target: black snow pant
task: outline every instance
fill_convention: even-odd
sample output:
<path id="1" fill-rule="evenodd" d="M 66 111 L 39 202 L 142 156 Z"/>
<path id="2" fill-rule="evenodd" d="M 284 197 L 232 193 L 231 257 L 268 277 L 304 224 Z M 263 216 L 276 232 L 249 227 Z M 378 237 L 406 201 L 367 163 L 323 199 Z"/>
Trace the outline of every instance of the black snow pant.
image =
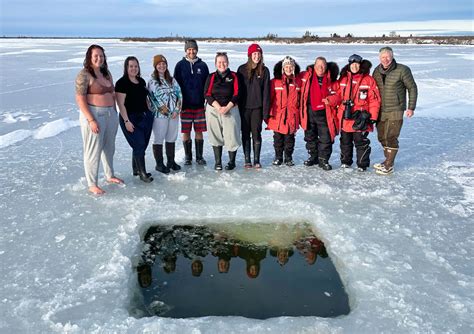
<path id="1" fill-rule="evenodd" d="M 273 137 L 274 140 L 275 158 L 283 160 L 283 151 L 285 154 L 285 161 L 292 160 L 292 156 L 294 151 L 295 141 L 295 134 L 282 134 L 275 131 Z"/>
<path id="2" fill-rule="evenodd" d="M 350 166 L 353 162 L 353 147 L 356 146 L 357 164 L 358 167 L 366 168 L 370 166 L 370 154 L 371 152 L 370 141 L 368 137 L 369 132 L 346 132 L 342 130 L 340 138 L 341 158 L 341 164 L 346 164 Z"/>
<path id="3" fill-rule="evenodd" d="M 328 162 L 332 153 L 332 143 L 326 116 L 326 110 L 322 110 L 314 111 L 308 105 L 308 118 L 307 129 L 304 134 L 304 139 L 306 142 L 306 148 L 310 156 L 313 160 L 318 161 L 317 158 L 323 159 Z"/>
<path id="4" fill-rule="evenodd" d="M 241 114 L 241 123 L 242 139 L 242 143 L 249 142 L 250 140 L 250 133 L 254 143 L 262 143 L 262 138 L 261 134 L 262 130 L 263 112 L 262 107 L 257 109 L 245 109 Z"/>
<path id="5" fill-rule="evenodd" d="M 127 141 L 132 148 L 133 152 L 133 156 L 138 158 L 145 156 L 145 152 L 149 143 L 152 131 L 154 119 L 153 112 L 147 111 L 143 113 L 129 113 L 128 116 L 129 121 L 134 125 L 134 131 L 130 132 L 126 129 L 124 119 L 120 116 L 119 120 L 121 128 L 124 135 Z"/>

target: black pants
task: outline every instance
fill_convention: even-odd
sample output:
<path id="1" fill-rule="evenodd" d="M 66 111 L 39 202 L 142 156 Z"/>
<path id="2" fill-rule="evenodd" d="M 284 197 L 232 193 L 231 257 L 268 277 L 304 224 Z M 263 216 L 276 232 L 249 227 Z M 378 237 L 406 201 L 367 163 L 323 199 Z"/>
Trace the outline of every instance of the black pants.
<path id="1" fill-rule="evenodd" d="M 304 134 L 304 139 L 306 142 L 306 148 L 312 159 L 313 158 L 320 158 L 329 161 L 330 157 L 332 153 L 332 143 L 326 116 L 326 110 L 313 111 L 308 105 L 308 118 L 307 129 Z"/>
<path id="2" fill-rule="evenodd" d="M 276 132 L 275 131 L 273 137 L 274 141 L 275 157 L 279 159 L 283 159 L 283 152 L 285 152 L 285 156 L 288 158 L 292 158 L 293 152 L 294 152 L 295 140 L 295 134 L 283 134 Z"/>
<path id="3" fill-rule="evenodd" d="M 261 143 L 262 139 L 261 135 L 262 129 L 263 111 L 261 107 L 257 109 L 244 109 L 241 113 L 241 120 L 242 142 L 244 143 L 250 140 L 250 133 L 254 143 Z"/>
<path id="4" fill-rule="evenodd" d="M 365 168 L 370 166 L 370 152 L 371 154 L 370 140 L 366 137 L 368 137 L 369 132 L 346 132 L 342 130 L 340 139 L 341 157 L 341 163 L 343 164 L 352 165 L 353 161 L 353 148 L 355 144 L 356 149 L 357 161 L 357 166 Z"/>
<path id="5" fill-rule="evenodd" d="M 134 157 L 141 157 L 145 155 L 146 148 L 148 146 L 152 131 L 154 118 L 153 113 L 148 111 L 144 113 L 129 113 L 128 116 L 129 120 L 134 126 L 134 131 L 130 132 L 126 129 L 124 121 L 122 117 L 119 118 L 121 128 L 126 139 L 129 144 L 132 148 Z"/>

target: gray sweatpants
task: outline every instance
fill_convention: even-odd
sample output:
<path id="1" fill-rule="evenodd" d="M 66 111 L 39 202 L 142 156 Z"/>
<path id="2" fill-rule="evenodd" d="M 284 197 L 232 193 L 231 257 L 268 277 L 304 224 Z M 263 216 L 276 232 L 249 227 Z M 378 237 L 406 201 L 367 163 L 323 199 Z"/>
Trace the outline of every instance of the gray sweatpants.
<path id="1" fill-rule="evenodd" d="M 99 133 L 95 135 L 91 130 L 87 120 L 84 115 L 80 112 L 80 123 L 83 142 L 83 154 L 85 174 L 88 186 L 92 186 L 97 185 L 98 181 L 99 165 L 101 159 L 103 165 L 106 178 L 108 179 L 114 176 L 113 163 L 113 158 L 115 151 L 115 140 L 119 122 L 118 114 L 114 106 L 110 107 L 100 107 L 89 105 L 89 109 L 98 123 L 99 129 Z"/>
<path id="2" fill-rule="evenodd" d="M 209 141 L 212 146 L 225 146 L 227 151 L 236 151 L 241 145 L 241 121 L 238 107 L 234 106 L 227 114 L 223 115 L 217 112 L 211 105 L 206 105 L 206 120 L 207 124 Z"/>

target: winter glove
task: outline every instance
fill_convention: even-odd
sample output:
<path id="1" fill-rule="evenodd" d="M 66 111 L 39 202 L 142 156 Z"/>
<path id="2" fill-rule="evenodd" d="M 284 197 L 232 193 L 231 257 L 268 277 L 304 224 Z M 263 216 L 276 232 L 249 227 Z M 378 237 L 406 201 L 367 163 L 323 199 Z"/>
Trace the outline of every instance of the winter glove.
<path id="1" fill-rule="evenodd" d="M 355 115 L 358 115 L 354 118 L 354 122 L 352 128 L 352 129 L 356 131 L 366 131 L 368 126 L 370 122 L 370 117 L 371 117 L 370 113 L 365 110 L 361 110 L 360 112 L 356 111 Z"/>

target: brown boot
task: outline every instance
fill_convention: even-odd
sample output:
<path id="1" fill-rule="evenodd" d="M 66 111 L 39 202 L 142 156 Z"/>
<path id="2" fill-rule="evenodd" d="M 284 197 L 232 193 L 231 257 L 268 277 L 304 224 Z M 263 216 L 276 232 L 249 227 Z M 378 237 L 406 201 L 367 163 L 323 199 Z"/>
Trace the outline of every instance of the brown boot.
<path id="1" fill-rule="evenodd" d="M 387 147 L 386 149 L 387 153 L 387 157 L 386 160 L 383 165 L 383 168 L 379 169 L 376 170 L 376 173 L 382 175 L 389 175 L 393 173 L 394 171 L 394 161 L 396 156 L 398 152 L 398 148 L 391 148 Z"/>
<path id="2" fill-rule="evenodd" d="M 375 163 L 373 166 L 373 167 L 375 170 L 379 170 L 383 168 L 387 159 L 388 154 L 387 151 L 388 148 L 386 147 L 384 147 L 383 150 L 385 158 L 385 160 L 383 162 L 379 163 Z"/>

